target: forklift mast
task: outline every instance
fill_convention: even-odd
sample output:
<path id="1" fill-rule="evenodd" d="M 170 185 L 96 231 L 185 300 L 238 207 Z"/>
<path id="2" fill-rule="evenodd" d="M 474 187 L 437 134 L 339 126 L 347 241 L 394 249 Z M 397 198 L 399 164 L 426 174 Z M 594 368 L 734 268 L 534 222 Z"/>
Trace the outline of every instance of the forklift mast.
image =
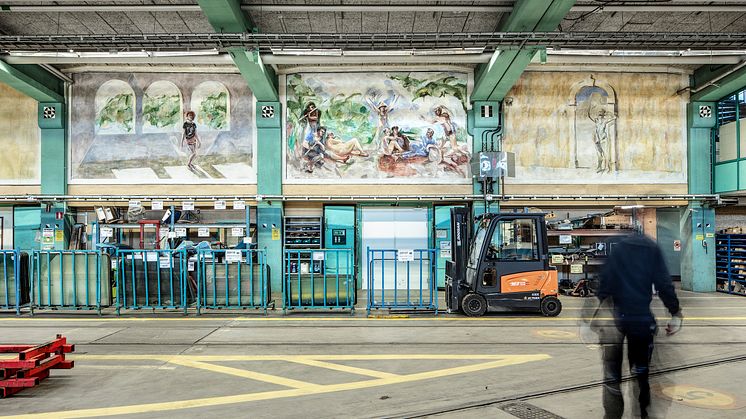
<path id="1" fill-rule="evenodd" d="M 468 260 L 472 235 L 472 219 L 470 207 L 455 207 L 451 209 L 451 235 L 453 242 L 451 260 L 446 260 L 446 299 L 447 307 L 451 310 L 458 310 L 462 294 L 459 290 L 467 287 L 465 280 L 465 276 Z"/>

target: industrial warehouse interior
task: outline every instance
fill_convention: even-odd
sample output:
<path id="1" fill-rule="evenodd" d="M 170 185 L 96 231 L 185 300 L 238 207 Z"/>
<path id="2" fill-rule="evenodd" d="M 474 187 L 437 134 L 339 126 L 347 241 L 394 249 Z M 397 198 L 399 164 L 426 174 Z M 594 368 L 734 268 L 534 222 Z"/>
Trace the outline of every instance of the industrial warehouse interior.
<path id="1" fill-rule="evenodd" d="M 0 418 L 162 417 L 339 418 L 746 418 L 746 1 L 684 0 L 100 0 L 0 0 Z"/>

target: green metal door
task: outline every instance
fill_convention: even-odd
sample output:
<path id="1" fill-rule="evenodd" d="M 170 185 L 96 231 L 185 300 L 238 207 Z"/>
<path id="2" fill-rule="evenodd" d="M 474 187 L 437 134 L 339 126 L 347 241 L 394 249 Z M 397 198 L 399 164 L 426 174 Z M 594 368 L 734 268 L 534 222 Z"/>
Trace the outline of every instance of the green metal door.
<path id="1" fill-rule="evenodd" d="M 327 260 L 326 265 L 327 272 L 334 272 L 335 268 L 339 270 L 340 274 L 349 275 L 354 275 L 355 253 L 355 206 L 328 205 L 324 207 L 324 240 L 323 247 L 327 249 L 348 249 L 352 257 L 340 257 L 334 260 Z"/>
<path id="2" fill-rule="evenodd" d="M 681 217 L 679 208 L 663 209 L 656 209 L 657 227 L 657 242 L 661 249 L 671 276 L 681 276 L 681 246 L 675 247 L 674 242 L 681 243 L 680 219 Z"/>

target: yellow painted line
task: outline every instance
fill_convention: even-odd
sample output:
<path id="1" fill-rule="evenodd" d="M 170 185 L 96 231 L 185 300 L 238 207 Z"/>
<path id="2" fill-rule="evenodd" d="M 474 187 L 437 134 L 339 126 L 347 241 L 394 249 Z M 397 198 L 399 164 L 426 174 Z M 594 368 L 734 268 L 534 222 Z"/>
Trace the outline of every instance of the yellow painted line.
<path id="1" fill-rule="evenodd" d="M 172 364 L 195 368 L 225 374 L 246 378 L 292 388 L 301 389 L 314 389 L 321 386 L 316 384 L 252 371 L 207 363 L 185 359 L 176 358 L 169 361 Z"/>
<path id="2" fill-rule="evenodd" d="M 137 354 L 106 355 L 76 354 L 68 354 L 67 358 L 78 360 L 154 360 L 166 362 L 171 362 L 175 360 L 187 360 L 201 362 L 259 361 L 288 361 L 303 360 L 307 359 L 328 361 L 369 360 L 464 360 L 464 355 L 458 354 L 360 354 L 338 355 L 321 354 L 315 355 L 159 355 Z M 486 354 L 488 355 L 469 355 L 469 359 L 482 360 L 501 360 L 510 355 Z"/>
<path id="3" fill-rule="evenodd" d="M 434 322 L 450 321 L 473 322 L 561 322 L 582 320 L 582 317 L 544 317 L 536 314 L 536 316 L 514 317 L 468 317 L 464 316 L 417 318 L 357 318 L 351 317 L 341 318 L 333 317 L 327 318 L 323 317 L 305 318 L 276 317 L 258 318 L 220 318 L 206 319 L 202 317 L 188 317 L 176 319 L 172 318 L 155 318 L 133 319 L 117 318 L 95 319 L 82 319 L 60 318 L 53 319 L 29 318 L 0 318 L 0 328 L 3 322 L 66 322 L 70 323 L 83 322 L 96 322 L 100 323 L 115 322 L 160 322 L 164 321 L 171 322 L 212 322 L 216 323 L 225 322 L 285 322 L 290 323 L 301 322 L 346 322 L 350 323 L 359 322 Z M 704 316 L 688 317 L 684 316 L 686 320 L 746 320 L 746 316 Z M 609 320 L 611 318 L 603 318 Z"/>
<path id="4" fill-rule="evenodd" d="M 184 409 L 215 406 L 308 395 L 321 394 L 377 387 L 395 384 L 399 384 L 444 377 L 506 366 L 551 359 L 548 354 L 534 354 L 532 355 L 502 355 L 503 359 L 477 364 L 386 378 L 330 385 L 321 385 L 314 388 L 303 388 L 226 396 L 168 402 L 154 403 L 103 408 L 84 409 L 24 415 L 2 416 L 2 418 L 41 418 L 58 419 L 105 416 L 161 412 Z"/>
<path id="5" fill-rule="evenodd" d="M 368 376 L 376 378 L 395 378 L 399 375 L 390 373 L 362 368 L 343 365 L 311 359 L 301 358 L 295 358 L 293 359 L 288 359 L 289 361 L 300 364 L 317 367 L 353 374 Z"/>

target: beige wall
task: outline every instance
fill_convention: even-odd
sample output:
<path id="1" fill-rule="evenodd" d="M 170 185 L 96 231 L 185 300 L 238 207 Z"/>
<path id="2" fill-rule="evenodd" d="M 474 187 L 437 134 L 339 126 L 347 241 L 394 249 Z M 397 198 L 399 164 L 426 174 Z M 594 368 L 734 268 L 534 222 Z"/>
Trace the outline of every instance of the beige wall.
<path id="1" fill-rule="evenodd" d="M 7 85 L 0 83 L 0 151 L 0 183 L 9 184 L 38 184 L 40 179 L 40 134 L 37 121 L 38 103 L 33 99 L 20 93 Z"/>

